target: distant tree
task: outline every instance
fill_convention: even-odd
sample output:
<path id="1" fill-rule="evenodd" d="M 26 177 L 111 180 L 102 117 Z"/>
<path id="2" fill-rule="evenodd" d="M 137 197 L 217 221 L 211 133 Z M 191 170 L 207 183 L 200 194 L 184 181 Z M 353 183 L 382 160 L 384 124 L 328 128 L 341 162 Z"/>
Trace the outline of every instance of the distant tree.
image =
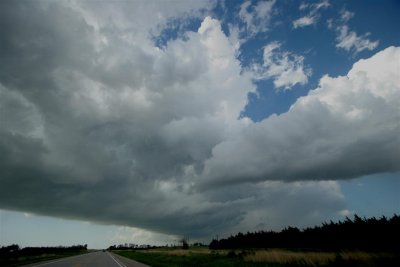
<path id="1" fill-rule="evenodd" d="M 179 240 L 182 245 L 182 249 L 189 249 L 189 239 L 185 237 L 184 237 Z"/>

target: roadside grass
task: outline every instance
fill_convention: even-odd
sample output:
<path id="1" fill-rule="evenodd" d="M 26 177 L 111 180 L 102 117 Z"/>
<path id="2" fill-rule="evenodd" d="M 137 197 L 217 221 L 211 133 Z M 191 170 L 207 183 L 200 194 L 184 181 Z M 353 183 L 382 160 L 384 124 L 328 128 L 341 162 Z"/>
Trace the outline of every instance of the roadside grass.
<path id="1" fill-rule="evenodd" d="M 178 267 L 185 266 L 208 267 L 234 267 L 249 266 L 251 265 L 246 265 L 243 259 L 234 257 L 230 258 L 225 255 L 200 253 L 185 253 L 181 255 L 177 255 L 169 252 L 154 252 L 132 251 L 120 251 L 116 253 L 122 256 L 136 260 L 154 267 Z M 262 266 L 264 265 L 257 264 L 257 266 Z"/>
<path id="2" fill-rule="evenodd" d="M 299 264 L 303 264 L 307 266 L 322 266 L 334 261 L 335 259 L 335 253 L 323 252 L 298 252 L 283 250 L 273 249 L 275 250 L 257 250 L 250 253 L 244 256 L 244 260 L 248 262 L 276 263 L 283 264 L 291 264 L 295 263 Z"/>
<path id="3" fill-rule="evenodd" d="M 357 267 L 400 267 L 400 256 L 393 253 L 371 253 L 359 251 L 329 252 L 311 252 L 293 251 L 281 249 L 232 251 L 226 250 L 222 250 L 216 251 L 205 248 L 199 248 L 187 250 L 166 248 L 142 251 L 114 251 L 119 255 L 136 260 L 154 267 L 165 267 L 169 266 L 173 267 L 184 266 L 208 267 L 243 266 L 294 267 Z"/>
<path id="4" fill-rule="evenodd" d="M 3 267 L 12 267 L 26 265 L 42 262 L 47 261 L 59 259 L 63 258 L 82 254 L 87 253 L 86 251 L 84 252 L 67 253 L 53 254 L 43 254 L 37 255 L 23 256 L 7 258 L 1 258 L 0 261 L 0 266 Z"/>
<path id="5" fill-rule="evenodd" d="M 324 266 L 329 267 L 344 266 L 377 267 L 383 266 L 387 267 L 390 266 L 400 266 L 400 255 L 393 253 L 373 253 L 361 251 L 324 252 L 310 252 L 294 251 L 279 249 L 273 249 L 271 250 L 256 250 L 249 253 L 243 257 L 246 262 L 261 263 L 273 263 L 280 264 L 284 266 Z"/>

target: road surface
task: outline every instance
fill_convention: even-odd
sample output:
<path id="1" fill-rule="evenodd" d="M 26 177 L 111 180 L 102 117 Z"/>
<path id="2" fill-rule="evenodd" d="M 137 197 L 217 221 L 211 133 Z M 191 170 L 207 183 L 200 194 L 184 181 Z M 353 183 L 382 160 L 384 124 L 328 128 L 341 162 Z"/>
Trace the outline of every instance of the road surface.
<path id="1" fill-rule="evenodd" d="M 48 262 L 45 262 L 28 265 L 26 267 L 72 267 L 148 267 L 150 266 L 125 258 L 112 253 L 99 251 L 81 255 L 60 259 Z"/>

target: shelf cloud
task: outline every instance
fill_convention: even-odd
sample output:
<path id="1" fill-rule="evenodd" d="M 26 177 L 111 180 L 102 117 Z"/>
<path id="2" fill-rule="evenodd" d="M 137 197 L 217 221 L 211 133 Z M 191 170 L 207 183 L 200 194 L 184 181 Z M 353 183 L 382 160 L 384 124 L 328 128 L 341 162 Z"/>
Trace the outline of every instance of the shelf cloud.
<path id="1" fill-rule="evenodd" d="M 200 237 L 256 226 L 263 227 L 266 221 L 286 223 L 298 212 L 305 214 L 304 225 L 325 212 L 337 212 L 345 210 L 344 200 L 336 181 L 377 173 L 400 171 L 400 145 L 400 87 L 399 74 L 400 47 L 388 47 L 369 58 L 356 62 L 346 76 L 322 77 L 317 88 L 297 100 L 287 113 L 271 116 L 258 123 L 239 115 L 248 103 L 247 96 L 256 90 L 251 71 L 243 69 L 235 47 L 222 29 L 221 22 L 206 15 L 197 31 L 186 31 L 184 37 L 169 41 L 164 48 L 157 47 L 152 40 L 168 22 L 168 18 L 179 16 L 202 17 L 209 3 L 189 2 L 178 9 L 136 2 L 117 8 L 110 3 L 72 3 L 3 1 L 0 5 L 0 56 L 2 60 L 0 67 L 0 208 L 54 216 L 136 227 L 171 234 L 181 234 Z M 149 21 L 148 14 L 156 14 L 157 21 Z M 137 16 L 126 13 L 127 8 L 134 11 Z M 269 12 L 273 1 L 264 9 Z M 278 223 L 269 226 L 278 227 Z"/>

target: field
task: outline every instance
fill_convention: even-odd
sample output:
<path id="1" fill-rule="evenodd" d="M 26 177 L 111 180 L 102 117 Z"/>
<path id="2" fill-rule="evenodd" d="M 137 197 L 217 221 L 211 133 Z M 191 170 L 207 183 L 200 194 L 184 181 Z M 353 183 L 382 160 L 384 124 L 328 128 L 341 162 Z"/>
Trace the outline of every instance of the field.
<path id="1" fill-rule="evenodd" d="M 75 252 L 53 253 L 43 253 L 35 255 L 20 255 L 17 257 L 4 257 L 4 256 L 0 258 L 0 266 L 3 267 L 9 267 L 20 266 L 35 263 L 52 260 L 58 259 L 71 256 L 78 255 L 84 253 L 88 253 L 85 251 L 81 251 L 79 252 Z"/>
<path id="2" fill-rule="evenodd" d="M 294 267 L 301 266 L 306 267 L 310 266 L 314 267 L 318 266 L 329 267 L 344 267 L 348 266 L 355 267 L 382 267 L 396 267 L 400 266 L 400 257 L 393 253 L 370 253 L 359 251 L 327 252 L 315 252 L 293 251 L 280 249 L 235 251 L 223 250 L 214 251 L 204 248 L 192 248 L 187 250 L 168 248 L 132 251 L 116 251 L 117 254 L 148 264 L 154 267 L 195 266 L 203 267 L 210 266 L 258 266 L 281 267 L 285 266 Z"/>

